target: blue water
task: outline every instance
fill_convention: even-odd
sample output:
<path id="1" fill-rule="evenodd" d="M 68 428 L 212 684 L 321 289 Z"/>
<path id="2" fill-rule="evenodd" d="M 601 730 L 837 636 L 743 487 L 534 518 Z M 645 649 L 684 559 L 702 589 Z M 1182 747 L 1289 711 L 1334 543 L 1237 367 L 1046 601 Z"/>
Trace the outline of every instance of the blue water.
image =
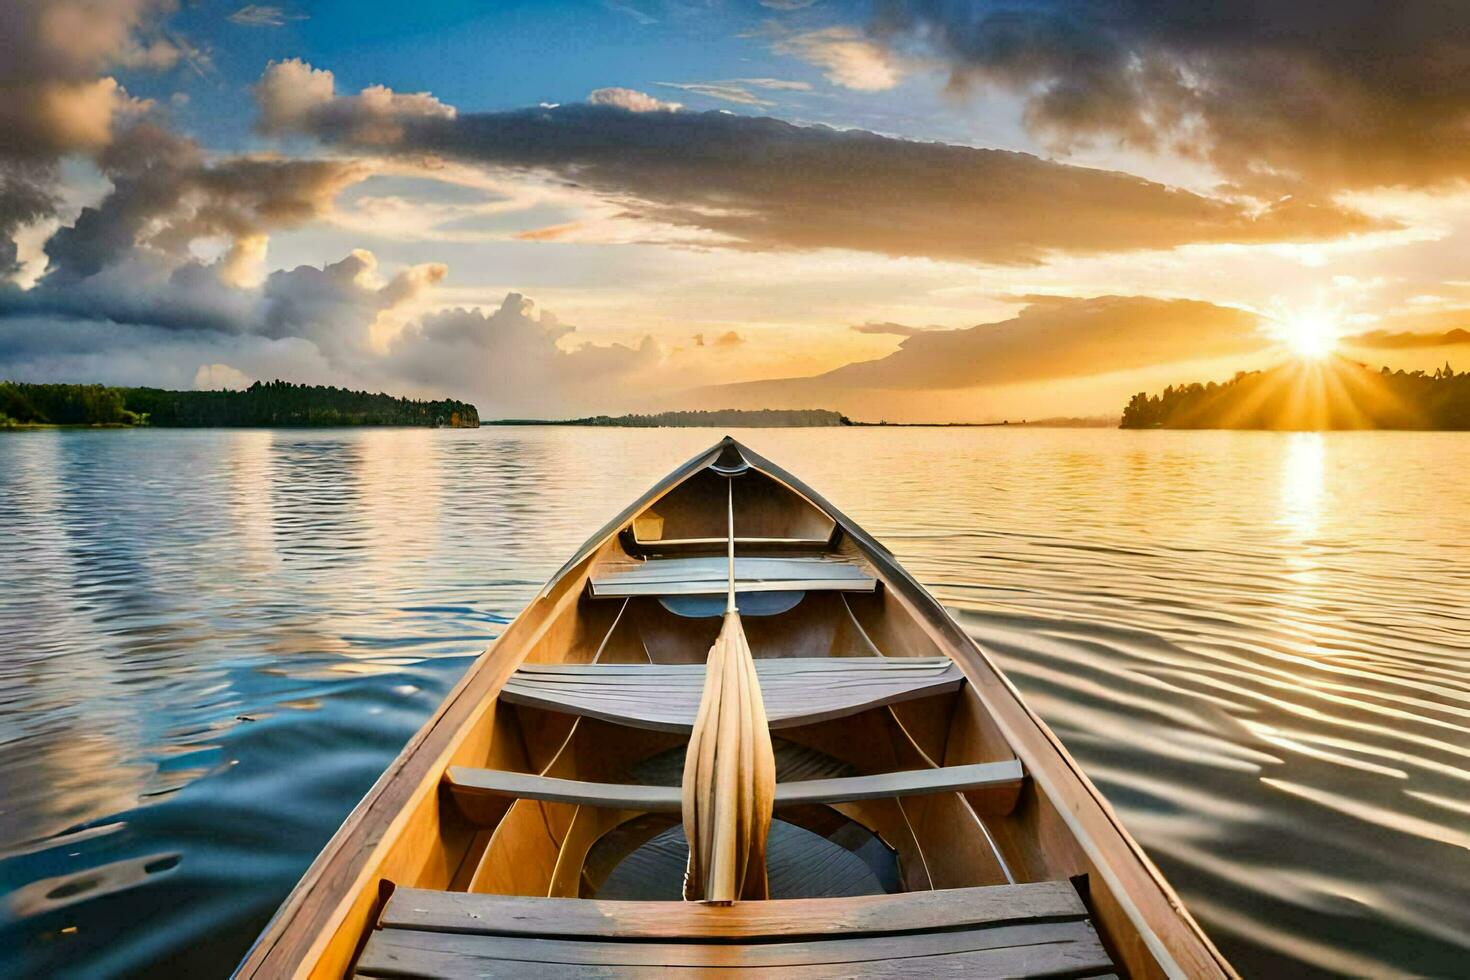
<path id="1" fill-rule="evenodd" d="M 1225 952 L 1248 974 L 1462 974 L 1470 938 L 1470 435 L 1184 433 L 1014 429 L 764 430 L 739 435 L 810 482 L 889 545 L 999 661 L 1078 757 Z M 478 430 L 56 431 L 0 434 L 0 975 L 227 974 L 322 844 L 465 668 L 586 536 L 658 477 L 720 435 L 709 430 L 487 429 Z"/>

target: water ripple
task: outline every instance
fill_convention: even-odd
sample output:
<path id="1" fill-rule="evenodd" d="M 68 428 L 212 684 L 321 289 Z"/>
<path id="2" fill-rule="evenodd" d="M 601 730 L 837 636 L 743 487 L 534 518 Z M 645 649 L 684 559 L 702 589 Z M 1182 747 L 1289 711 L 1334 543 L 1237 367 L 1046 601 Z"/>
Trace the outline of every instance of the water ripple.
<path id="1" fill-rule="evenodd" d="M 743 437 L 804 477 L 883 540 L 1002 665 L 1072 750 L 1227 954 L 1247 975 L 1455 974 L 1470 951 L 1470 600 L 1470 437 L 1448 434 L 1125 433 L 1108 431 L 865 429 L 750 432 Z M 717 433 L 708 431 L 552 429 L 18 433 L 0 438 L 0 896 L 0 974 L 225 974 L 347 812 L 468 665 L 591 529 Z"/>

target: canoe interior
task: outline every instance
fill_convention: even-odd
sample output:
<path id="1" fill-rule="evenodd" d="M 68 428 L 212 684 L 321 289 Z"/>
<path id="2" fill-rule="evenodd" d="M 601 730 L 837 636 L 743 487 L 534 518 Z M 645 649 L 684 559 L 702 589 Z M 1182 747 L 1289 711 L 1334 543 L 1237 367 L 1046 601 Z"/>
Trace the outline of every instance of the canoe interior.
<path id="1" fill-rule="evenodd" d="M 720 628 L 720 615 L 697 615 L 656 595 L 597 598 L 588 581 L 626 563 L 722 554 L 727 487 L 733 482 L 737 554 L 833 559 L 856 564 L 880 584 L 870 592 L 784 590 L 767 613 L 742 616 L 756 660 L 790 661 L 772 671 L 803 670 L 800 660 L 862 658 L 869 671 L 848 677 L 839 664 L 818 693 L 790 683 L 779 697 L 796 722 L 774 732 L 778 784 L 887 786 L 906 782 L 889 774 L 996 763 L 1003 776 L 938 793 L 910 787 L 882 797 L 777 806 L 771 874 L 794 902 L 866 901 L 967 889 L 1061 882 L 1078 895 L 1113 968 L 1128 975 L 1229 976 L 1231 971 L 1066 753 L 989 661 L 881 546 L 783 471 L 728 438 L 684 466 L 598 534 L 486 652 L 345 822 L 241 965 L 239 976 L 344 976 L 356 969 L 394 888 L 476 896 L 593 902 L 677 897 L 683 842 L 678 816 L 650 803 L 678 785 L 687 735 L 674 718 L 678 694 L 652 670 L 644 692 L 638 665 L 701 665 Z M 626 696 L 647 701 L 635 723 L 622 723 L 616 706 L 587 710 L 584 695 L 557 704 L 556 693 L 496 697 L 519 666 L 536 665 L 609 665 L 632 675 Z M 628 790 L 616 805 L 479 793 L 451 785 L 450 768 L 548 777 L 559 787 L 606 783 Z M 959 667 L 955 685 L 910 695 L 913 672 L 901 673 L 905 657 L 947 661 Z M 686 903 L 667 901 L 670 929 L 703 920 Z M 384 963 L 381 938 L 371 956 Z"/>

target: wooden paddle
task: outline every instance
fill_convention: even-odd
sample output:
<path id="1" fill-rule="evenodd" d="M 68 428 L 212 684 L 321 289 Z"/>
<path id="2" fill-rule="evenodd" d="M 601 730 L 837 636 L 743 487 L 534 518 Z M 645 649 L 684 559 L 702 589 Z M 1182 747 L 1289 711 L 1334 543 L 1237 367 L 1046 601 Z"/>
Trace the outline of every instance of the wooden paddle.
<path id="1" fill-rule="evenodd" d="M 775 786 L 774 755 L 754 661 L 736 606 L 732 480 L 728 500 L 728 601 L 720 632 L 708 655 L 705 681 L 686 756 L 682 787 L 682 817 L 690 854 L 684 886 L 684 899 L 712 904 L 730 904 L 741 898 L 762 899 L 768 897 L 765 851 L 771 821 Z"/>

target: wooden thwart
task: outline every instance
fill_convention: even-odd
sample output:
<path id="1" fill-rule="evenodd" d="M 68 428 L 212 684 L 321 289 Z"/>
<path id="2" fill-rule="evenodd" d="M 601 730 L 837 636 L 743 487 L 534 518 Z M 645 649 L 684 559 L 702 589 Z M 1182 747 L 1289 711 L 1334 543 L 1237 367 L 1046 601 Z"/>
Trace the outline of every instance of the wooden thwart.
<path id="1" fill-rule="evenodd" d="M 1113 968 L 1074 889 L 1064 881 L 852 898 L 749 902 L 725 907 L 684 903 L 538 899 L 400 889 L 393 894 L 356 967 L 362 976 L 508 976 L 534 969 L 538 974 L 620 976 L 670 969 L 696 973 L 778 969 L 801 976 L 841 975 L 928 976 L 1096 976 Z"/>
<path id="2" fill-rule="evenodd" d="M 508 681 L 500 694 L 502 701 L 659 731 L 688 734 L 695 719 L 705 675 L 704 664 L 524 664 Z M 960 668 L 948 658 L 852 657 L 848 658 L 786 658 L 757 660 L 755 664 L 769 725 L 773 729 L 794 727 L 843 717 L 882 706 L 955 691 L 965 682 Z"/>
<path id="3" fill-rule="evenodd" d="M 775 806 L 849 802 L 900 796 L 1018 786 L 1024 775 L 1019 760 L 1008 761 L 776 784 Z M 445 784 L 456 797 L 487 795 L 520 798 L 652 812 L 678 812 L 682 806 L 680 787 L 586 782 L 514 772 L 452 766 L 446 771 Z"/>
<path id="4" fill-rule="evenodd" d="M 856 897 L 778 900 L 722 906 L 648 901 L 601 901 L 593 899 L 550 899 L 441 891 L 399 887 L 392 894 L 380 918 L 380 927 L 424 931 L 574 938 L 638 939 L 675 939 L 688 942 L 889 934 L 1041 919 L 1085 917 L 1086 909 L 1070 882 L 1052 881 Z"/>
<path id="5" fill-rule="evenodd" d="M 723 595 L 728 589 L 728 563 L 723 557 L 691 557 L 603 563 L 589 581 L 590 594 L 597 598 L 618 598 L 640 596 Z M 765 591 L 834 591 L 873 592 L 878 581 L 868 570 L 855 563 L 831 557 L 804 556 L 800 557 L 736 557 L 735 562 L 735 580 L 737 593 Z"/>

